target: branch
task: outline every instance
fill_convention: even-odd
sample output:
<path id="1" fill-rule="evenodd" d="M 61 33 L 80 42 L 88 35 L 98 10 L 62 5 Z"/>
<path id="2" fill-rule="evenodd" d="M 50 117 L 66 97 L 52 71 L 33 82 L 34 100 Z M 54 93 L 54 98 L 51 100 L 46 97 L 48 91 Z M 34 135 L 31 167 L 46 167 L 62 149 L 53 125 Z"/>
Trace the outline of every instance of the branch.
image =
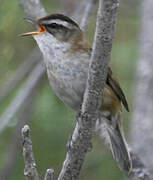
<path id="1" fill-rule="evenodd" d="M 144 19 L 143 20 L 143 37 L 141 33 L 141 35 L 143 38 L 141 44 L 140 52 L 141 54 L 140 56 L 143 63 L 140 61 L 141 66 L 138 70 L 138 75 L 139 77 L 137 81 L 139 85 L 137 90 L 135 91 L 136 93 L 135 97 L 138 100 L 135 107 L 134 114 L 136 113 L 137 114 L 133 116 L 132 129 L 132 137 L 134 141 L 132 149 L 130 147 L 130 153 L 132 161 L 132 169 L 128 177 L 132 180 L 149 180 L 153 179 L 148 167 L 148 162 L 152 163 L 152 158 L 151 160 L 150 155 L 152 152 L 152 145 L 153 137 L 151 136 L 153 127 L 152 126 L 152 115 L 150 115 L 150 113 L 152 114 L 153 107 L 152 104 L 152 93 L 151 89 L 150 84 L 153 84 L 152 67 L 153 69 L 152 56 L 153 58 L 152 50 L 153 42 L 151 38 L 150 40 L 150 33 L 153 35 L 152 29 L 150 25 L 152 21 L 152 15 L 147 21 L 146 19 L 153 11 L 152 6 L 153 8 L 153 1 L 152 4 L 148 5 L 147 6 L 149 9 L 145 9 L 142 15 L 146 18 Z M 98 134 L 103 140 L 105 136 L 105 128 L 104 128 L 102 123 L 98 123 L 96 130 L 98 130 Z M 141 159 L 145 159 L 144 152 L 147 152 L 148 154 L 148 157 L 146 161 L 146 165 Z M 146 54 L 146 50 L 147 51 L 149 56 L 144 56 L 144 50 Z M 147 116 L 147 112 L 151 109 L 147 107 L 152 107 L 150 112 Z M 150 153 L 148 153 L 148 149 L 150 144 Z M 121 169 L 123 170 L 125 174 L 127 174 L 125 169 Z M 148 145 L 148 138 L 150 139 L 150 143 Z M 146 92 L 142 91 L 144 90 L 149 90 Z M 145 122 L 148 120 L 149 124 Z M 144 0 L 144 4 L 147 4 L 145 1 Z M 149 73 L 145 72 L 147 71 L 151 72 Z M 142 137 L 142 134 L 143 130 L 144 132 Z M 147 13 L 148 11 L 147 16 L 146 15 L 146 11 Z M 105 138 L 106 142 L 107 144 L 107 138 L 106 140 Z M 140 154 L 141 160 L 139 157 Z M 149 29 L 150 31 L 149 33 L 148 31 Z M 147 57 L 149 57 L 148 61 Z M 141 154 L 139 153 L 141 150 Z M 152 165 L 150 165 L 151 169 Z M 145 6 L 142 7 L 146 7 L 146 5 Z M 146 67 L 148 68 L 143 68 Z"/>
<path id="2" fill-rule="evenodd" d="M 4 179 L 7 180 L 11 177 L 15 162 L 16 162 L 17 155 L 19 154 L 19 150 L 21 147 L 21 128 L 26 124 L 27 124 L 31 117 L 32 113 L 32 107 L 34 100 L 36 96 L 34 95 L 36 94 L 35 91 L 37 87 L 35 87 L 28 98 L 27 98 L 25 103 L 22 109 L 22 111 L 19 115 L 18 119 L 19 119 L 15 130 L 13 134 L 13 139 L 12 137 L 11 145 L 9 147 L 9 152 L 7 156 L 7 159 L 5 163 L 4 167 L 2 171 L 2 177 L 1 175 L 0 179 Z"/>
<path id="3" fill-rule="evenodd" d="M 44 180 L 53 180 L 53 178 L 54 170 L 52 169 L 47 169 Z"/>
<path id="4" fill-rule="evenodd" d="M 97 1 L 98 0 L 89 0 L 89 2 L 88 2 L 84 12 L 84 14 L 80 24 L 80 27 L 84 32 L 86 28 L 87 29 L 88 22 L 90 17 L 92 13 L 94 8 Z"/>
<path id="5" fill-rule="evenodd" d="M 40 1 L 41 0 L 25 0 L 27 1 L 23 0 L 19 0 L 19 2 L 25 13 L 32 18 L 36 18 L 37 19 L 46 15 L 46 12 Z"/>
<path id="6" fill-rule="evenodd" d="M 36 86 L 40 79 L 43 75 L 45 71 L 45 67 L 41 64 L 43 63 L 40 63 L 36 65 L 36 66 L 26 80 L 23 85 L 18 92 L 18 93 L 11 103 L 10 104 L 5 111 L 1 116 L 0 121 L 1 122 L 0 127 L 0 133 L 4 132 L 3 131 L 10 121 L 13 116 L 17 113 L 19 109 L 23 104 L 31 92 L 34 87 Z"/>
<path id="7" fill-rule="evenodd" d="M 22 127 L 22 131 L 23 145 L 23 153 L 25 164 L 24 174 L 27 178 L 29 180 L 39 180 L 39 176 L 36 168 L 36 165 L 33 153 L 32 146 L 32 142 L 30 138 L 30 129 L 28 125 L 25 125 L 23 129 Z"/>
<path id="8" fill-rule="evenodd" d="M 119 1 L 107 0 L 99 0 L 99 7 L 97 19 L 97 24 L 95 38 L 91 60 L 89 72 L 89 76 L 83 102 L 81 111 L 79 116 L 77 119 L 77 124 L 71 139 L 68 145 L 68 150 L 66 158 L 64 162 L 62 170 L 59 176 L 58 180 L 78 179 L 82 165 L 84 161 L 86 153 L 91 149 L 91 140 L 95 124 L 98 117 L 98 110 L 100 106 L 104 87 L 107 74 L 108 63 L 109 63 L 112 45 L 113 37 L 114 39 L 115 24 L 117 13 L 118 5 Z"/>
<path id="9" fill-rule="evenodd" d="M 84 14 L 84 12 L 87 6 L 88 2 L 88 0 L 80 0 L 78 4 L 77 2 L 73 15 L 72 13 L 72 19 L 74 19 L 79 25 L 82 20 L 82 18 Z"/>
<path id="10" fill-rule="evenodd" d="M 41 53 L 37 50 L 39 49 L 34 49 L 29 57 L 25 59 L 21 65 L 19 67 L 12 78 L 8 81 L 6 85 L 3 86 L 5 87 L 1 89 L 0 96 L 0 102 L 2 102 L 21 82 L 26 76 L 33 68 L 33 66 L 41 60 Z"/>

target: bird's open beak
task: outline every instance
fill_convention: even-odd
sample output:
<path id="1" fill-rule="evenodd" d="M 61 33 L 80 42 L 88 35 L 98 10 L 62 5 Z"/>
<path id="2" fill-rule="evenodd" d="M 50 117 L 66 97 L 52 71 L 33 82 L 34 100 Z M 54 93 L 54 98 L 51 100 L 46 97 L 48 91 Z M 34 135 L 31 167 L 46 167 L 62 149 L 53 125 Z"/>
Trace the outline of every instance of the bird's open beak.
<path id="1" fill-rule="evenodd" d="M 29 18 L 23 18 L 26 20 L 31 23 L 38 25 L 40 29 L 38 31 L 34 31 L 26 33 L 20 34 L 20 36 L 28 36 L 39 35 L 45 32 L 46 32 L 46 28 L 42 25 L 38 24 L 37 21 L 33 20 L 35 19 Z"/>

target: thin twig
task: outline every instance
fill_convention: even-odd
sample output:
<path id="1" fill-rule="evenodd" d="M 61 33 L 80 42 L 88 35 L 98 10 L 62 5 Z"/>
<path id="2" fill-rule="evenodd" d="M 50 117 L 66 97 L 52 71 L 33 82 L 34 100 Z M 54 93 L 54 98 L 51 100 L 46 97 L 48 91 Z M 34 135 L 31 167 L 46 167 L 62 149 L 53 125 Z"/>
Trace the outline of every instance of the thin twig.
<path id="1" fill-rule="evenodd" d="M 27 1 L 23 0 L 19 0 L 20 4 L 24 11 L 27 15 L 33 18 L 38 18 L 42 17 L 46 15 L 46 12 L 40 1 L 41 0 L 25 0 Z"/>
<path id="2" fill-rule="evenodd" d="M 47 169 L 44 180 L 53 180 L 53 178 L 54 170 L 52 169 Z"/>
<path id="3" fill-rule="evenodd" d="M 45 68 L 42 63 L 43 62 L 39 63 L 38 64 L 33 70 L 30 74 L 29 76 L 24 83 L 24 85 L 20 89 L 17 95 L 10 104 L 1 116 L 0 121 L 1 122 L 0 127 L 0 133 L 2 133 L 6 126 L 7 126 L 11 119 L 18 111 L 21 106 L 25 101 L 27 97 L 28 97 L 32 90 L 37 84 L 39 80 L 43 75 L 45 71 Z"/>
<path id="4" fill-rule="evenodd" d="M 34 49 L 29 57 L 24 60 L 23 62 L 19 67 L 12 78 L 8 81 L 6 85 L 4 85 L 4 88 L 1 88 L 0 95 L 0 102 L 1 102 L 16 88 L 26 76 L 33 68 L 33 66 L 41 60 L 41 53 L 37 50 L 39 49 Z"/>
<path id="5" fill-rule="evenodd" d="M 76 7 L 73 14 L 72 15 L 72 19 L 74 19 L 79 25 L 82 20 L 82 19 L 84 12 L 85 8 L 86 9 L 88 2 L 88 0 L 80 0 L 79 3 L 76 4 Z"/>
<path id="6" fill-rule="evenodd" d="M 80 26 L 80 27 L 84 32 L 86 28 L 87 30 L 87 24 L 88 26 L 89 19 L 92 13 L 94 8 L 97 1 L 93 0 L 89 0 L 89 2 L 88 2 L 84 12 L 84 14 L 81 21 Z"/>
<path id="7" fill-rule="evenodd" d="M 30 129 L 28 125 L 25 125 L 22 129 L 23 146 L 23 153 L 25 164 L 24 175 L 26 176 L 28 180 L 39 180 L 39 176 L 36 168 L 36 165 L 33 153 L 32 146 L 32 142 L 30 136 Z"/>
<path id="8" fill-rule="evenodd" d="M 97 22 L 95 38 L 91 60 L 89 72 L 89 76 L 83 102 L 82 108 L 79 116 L 77 120 L 77 124 L 73 133 L 72 138 L 68 145 L 68 150 L 66 158 L 64 162 L 62 170 L 59 176 L 58 180 L 63 180 L 78 179 L 82 165 L 84 161 L 86 153 L 91 149 L 91 140 L 95 124 L 98 117 L 98 110 L 101 104 L 102 94 L 105 85 L 105 81 L 107 74 L 108 63 L 109 63 L 112 44 L 112 41 L 114 37 L 115 25 L 116 18 L 117 14 L 118 5 L 119 1 L 105 0 L 99 0 L 99 7 L 97 19 Z"/>

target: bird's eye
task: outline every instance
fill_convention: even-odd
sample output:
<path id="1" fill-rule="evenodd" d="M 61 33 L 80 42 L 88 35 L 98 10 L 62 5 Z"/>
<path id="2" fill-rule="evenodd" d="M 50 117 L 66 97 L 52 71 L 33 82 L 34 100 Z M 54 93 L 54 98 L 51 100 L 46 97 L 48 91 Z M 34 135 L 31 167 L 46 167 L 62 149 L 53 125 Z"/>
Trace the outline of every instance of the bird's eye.
<path id="1" fill-rule="evenodd" d="M 55 29 L 57 26 L 57 24 L 55 23 L 53 23 L 49 26 L 53 29 Z"/>

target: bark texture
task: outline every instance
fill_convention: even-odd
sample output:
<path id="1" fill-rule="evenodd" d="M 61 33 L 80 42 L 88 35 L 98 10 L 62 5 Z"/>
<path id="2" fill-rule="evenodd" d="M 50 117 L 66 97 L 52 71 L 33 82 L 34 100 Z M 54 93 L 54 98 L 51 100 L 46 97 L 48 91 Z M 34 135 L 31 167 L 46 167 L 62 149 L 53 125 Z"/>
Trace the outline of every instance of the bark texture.
<path id="1" fill-rule="evenodd" d="M 32 146 L 32 142 L 30 138 L 30 129 L 28 125 L 25 125 L 22 129 L 23 146 L 23 153 L 25 164 L 24 174 L 27 178 L 27 180 L 39 180 L 39 176 L 36 168 L 36 163 L 34 157 Z"/>
<path id="2" fill-rule="evenodd" d="M 47 169 L 45 176 L 45 179 L 43 180 L 53 180 L 53 176 L 54 170 L 52 169 Z"/>
<path id="3" fill-rule="evenodd" d="M 87 28 L 87 24 L 88 26 L 89 19 L 92 13 L 94 8 L 97 1 L 98 0 L 89 0 L 89 1 L 86 8 L 85 9 L 84 14 L 82 18 L 82 20 L 80 24 L 80 27 L 84 32 Z"/>

